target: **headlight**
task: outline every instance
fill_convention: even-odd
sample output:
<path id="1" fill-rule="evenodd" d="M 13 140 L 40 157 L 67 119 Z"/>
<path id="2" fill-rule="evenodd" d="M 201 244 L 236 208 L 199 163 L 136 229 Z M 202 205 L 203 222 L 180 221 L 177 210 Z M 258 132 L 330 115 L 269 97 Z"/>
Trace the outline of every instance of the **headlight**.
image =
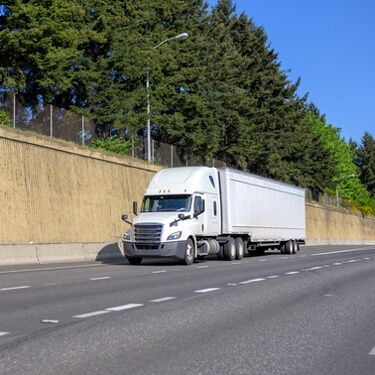
<path id="1" fill-rule="evenodd" d="M 123 241 L 130 241 L 131 239 L 131 237 L 128 231 L 126 231 L 125 233 L 124 231 L 123 237 Z"/>
<path id="2" fill-rule="evenodd" d="M 176 232 L 168 236 L 167 240 L 176 240 L 180 238 L 182 234 L 182 233 L 183 232 L 179 231 L 177 232 Z"/>

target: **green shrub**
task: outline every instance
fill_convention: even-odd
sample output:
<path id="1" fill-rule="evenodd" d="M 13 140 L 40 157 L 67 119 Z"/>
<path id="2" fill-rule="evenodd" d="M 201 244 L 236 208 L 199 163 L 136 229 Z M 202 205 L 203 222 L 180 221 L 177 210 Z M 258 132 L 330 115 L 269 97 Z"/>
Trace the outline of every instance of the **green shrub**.
<path id="1" fill-rule="evenodd" d="M 97 140 L 92 142 L 90 146 L 90 147 L 94 148 L 101 149 L 121 155 L 126 155 L 130 152 L 132 147 L 132 143 L 131 140 L 125 140 L 116 136 L 112 136 L 102 140 Z"/>
<path id="2" fill-rule="evenodd" d="M 7 113 L 1 110 L 0 111 L 0 125 L 8 127 L 12 127 L 13 126 L 12 121 Z"/>

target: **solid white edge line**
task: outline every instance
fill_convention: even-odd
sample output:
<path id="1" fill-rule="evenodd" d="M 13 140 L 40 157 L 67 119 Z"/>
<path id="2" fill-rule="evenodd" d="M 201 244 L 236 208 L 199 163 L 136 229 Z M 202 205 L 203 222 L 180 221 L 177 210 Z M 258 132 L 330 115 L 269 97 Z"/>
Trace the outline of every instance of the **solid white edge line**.
<path id="1" fill-rule="evenodd" d="M 29 286 L 21 286 L 17 287 L 12 287 L 4 288 L 0 289 L 2 291 L 8 291 L 12 290 L 27 289 L 31 287 Z"/>
<path id="2" fill-rule="evenodd" d="M 113 311 L 118 312 L 116 311 L 121 311 L 130 309 L 145 306 L 142 304 L 136 304 L 132 303 L 134 304 L 130 304 L 122 305 L 108 308 L 104 309 L 109 312 Z"/>
<path id="3" fill-rule="evenodd" d="M 148 301 L 151 302 L 156 303 L 169 301 L 172 300 L 176 299 L 176 297 L 164 297 L 162 298 L 155 299 Z"/>
<path id="4" fill-rule="evenodd" d="M 350 252 L 367 251 L 371 250 L 375 250 L 375 248 L 373 247 L 368 247 L 364 248 L 357 248 L 345 250 L 334 251 L 330 252 L 319 253 L 315 254 L 311 254 L 310 256 L 316 256 L 325 255 L 334 254 Z"/>
<path id="5" fill-rule="evenodd" d="M 369 355 L 375 355 L 375 345 L 369 353 Z"/>
<path id="6" fill-rule="evenodd" d="M 255 279 L 247 280 L 245 281 L 237 283 L 242 285 L 246 284 L 254 283 L 258 282 L 266 280 L 267 279 L 262 278 L 259 278 Z"/>
<path id="7" fill-rule="evenodd" d="M 110 279 L 110 277 L 106 276 L 104 277 L 98 277 L 90 278 L 91 281 L 103 280 Z"/>
<path id="8" fill-rule="evenodd" d="M 216 291 L 222 289 L 220 288 L 205 288 L 207 289 L 196 290 L 193 292 L 198 293 L 204 293 Z"/>
<path id="9" fill-rule="evenodd" d="M 0 336 L 3 336 L 8 334 L 11 332 L 0 332 Z"/>
<path id="10" fill-rule="evenodd" d="M 76 315 L 72 317 L 76 318 L 86 318 L 100 315 L 108 313 L 110 313 L 110 311 L 100 310 L 102 311 L 96 311 L 88 313 Z"/>
<path id="11" fill-rule="evenodd" d="M 90 264 L 88 265 L 66 266 L 56 267 L 36 268 L 32 269 L 16 270 L 4 271 L 0 271 L 0 274 L 16 273 L 31 272 L 40 271 L 44 271 L 66 269 L 84 268 L 87 267 L 94 267 L 105 266 L 105 264 L 93 264 L 95 265 Z"/>

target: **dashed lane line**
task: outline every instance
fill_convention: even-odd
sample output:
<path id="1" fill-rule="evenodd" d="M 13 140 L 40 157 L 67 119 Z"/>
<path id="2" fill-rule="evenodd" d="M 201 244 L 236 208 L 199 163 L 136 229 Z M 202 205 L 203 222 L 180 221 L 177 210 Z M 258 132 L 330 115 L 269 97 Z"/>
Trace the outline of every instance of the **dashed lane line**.
<path id="1" fill-rule="evenodd" d="M 149 301 L 149 302 L 156 303 L 164 302 L 174 300 L 177 298 L 175 297 L 164 297 L 162 298 L 154 299 Z"/>
<path id="2" fill-rule="evenodd" d="M 105 266 L 105 264 L 90 264 L 86 265 L 66 266 L 57 267 L 53 267 L 37 268 L 18 270 L 0 271 L 0 274 L 19 273 L 31 272 L 40 271 L 60 270 L 72 269 L 79 268 L 94 267 L 98 267 Z"/>
<path id="3" fill-rule="evenodd" d="M 20 286 L 16 287 L 12 287 L 4 288 L 0 289 L 2 291 L 9 291 L 13 290 L 26 289 L 30 288 L 30 286 Z"/>
<path id="4" fill-rule="evenodd" d="M 375 345 L 369 353 L 369 355 L 375 355 Z"/>
<path id="5" fill-rule="evenodd" d="M 277 275 L 272 275 L 265 278 L 268 279 L 273 279 L 281 277 Z"/>
<path id="6" fill-rule="evenodd" d="M 110 313 L 110 311 L 102 310 L 98 311 L 95 311 L 83 314 L 81 314 L 73 316 L 75 318 L 86 318 L 100 315 Z"/>
<path id="7" fill-rule="evenodd" d="M 115 312 L 120 311 L 127 310 L 135 308 L 145 306 L 142 304 L 137 304 L 131 303 L 129 304 L 123 305 L 107 308 L 105 310 L 110 312 L 114 311 Z"/>
<path id="8" fill-rule="evenodd" d="M 159 271 L 153 271 L 152 274 L 157 274 L 164 273 L 168 272 L 165 270 L 161 270 Z"/>
<path id="9" fill-rule="evenodd" d="M 299 271 L 293 271 L 289 272 L 286 272 L 285 275 L 292 275 L 300 273 Z"/>
<path id="10" fill-rule="evenodd" d="M 11 332 L 8 332 L 0 331 L 0 336 L 4 336 L 10 333 Z"/>
<path id="11" fill-rule="evenodd" d="M 196 290 L 193 292 L 198 293 L 206 293 L 216 291 L 222 289 L 220 288 L 208 288 L 204 289 Z"/>
<path id="12" fill-rule="evenodd" d="M 195 268 L 201 269 L 208 268 L 208 266 L 206 265 L 202 265 L 204 266 L 198 266 Z"/>
<path id="13" fill-rule="evenodd" d="M 252 279 L 240 282 L 238 284 L 244 285 L 247 284 L 260 282 L 266 280 L 265 278 L 255 278 L 257 279 Z"/>
<path id="14" fill-rule="evenodd" d="M 102 276 L 104 277 L 98 277 L 90 278 L 91 281 L 106 280 L 111 278 L 107 276 Z"/>

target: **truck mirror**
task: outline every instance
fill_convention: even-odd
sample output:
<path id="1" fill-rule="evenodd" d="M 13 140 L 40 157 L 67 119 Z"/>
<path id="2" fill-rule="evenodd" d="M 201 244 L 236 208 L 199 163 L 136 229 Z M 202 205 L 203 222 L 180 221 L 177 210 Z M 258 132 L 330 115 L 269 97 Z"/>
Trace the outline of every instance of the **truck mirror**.
<path id="1" fill-rule="evenodd" d="M 121 219 L 126 222 L 128 218 L 128 215 L 127 214 L 123 214 L 122 216 L 121 214 Z"/>
<path id="2" fill-rule="evenodd" d="M 137 215 L 138 212 L 137 207 L 137 201 L 133 201 L 133 211 L 134 215 Z"/>
<path id="3" fill-rule="evenodd" d="M 183 213 L 179 213 L 181 214 L 178 214 L 178 218 L 181 220 L 184 220 L 185 219 L 185 215 Z"/>

